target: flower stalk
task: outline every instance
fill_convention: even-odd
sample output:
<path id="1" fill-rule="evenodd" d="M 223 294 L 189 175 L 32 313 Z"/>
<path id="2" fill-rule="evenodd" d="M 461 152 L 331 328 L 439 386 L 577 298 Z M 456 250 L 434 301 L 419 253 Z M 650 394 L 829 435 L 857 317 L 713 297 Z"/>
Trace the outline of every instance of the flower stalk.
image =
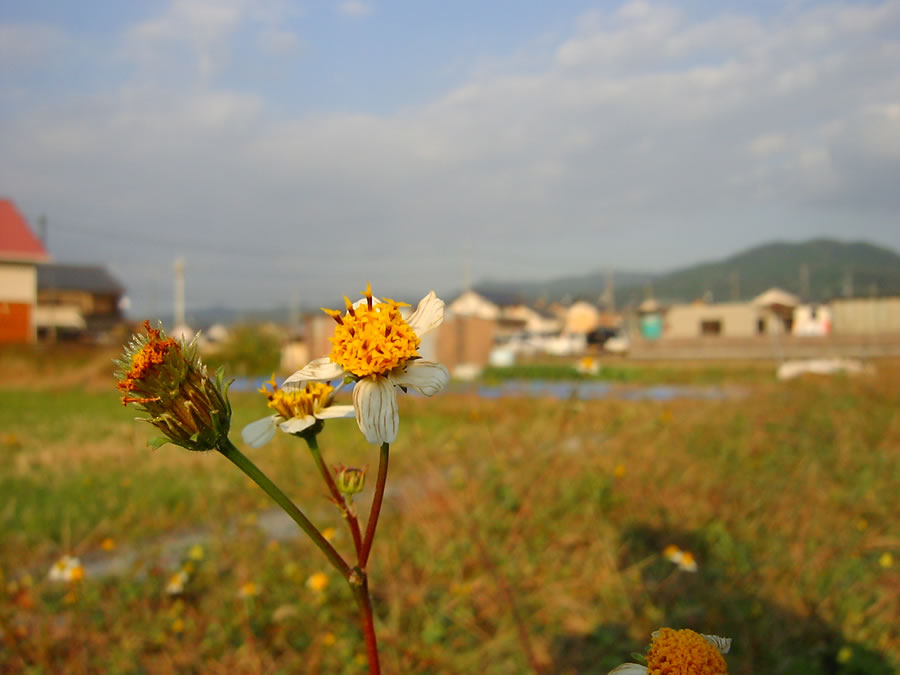
<path id="1" fill-rule="evenodd" d="M 267 477 L 255 464 L 235 447 L 226 436 L 217 446 L 217 450 L 243 472 L 261 488 L 285 511 L 312 540 L 344 578 L 349 580 L 352 570 L 343 558 L 325 538 L 321 533 L 285 493 Z"/>

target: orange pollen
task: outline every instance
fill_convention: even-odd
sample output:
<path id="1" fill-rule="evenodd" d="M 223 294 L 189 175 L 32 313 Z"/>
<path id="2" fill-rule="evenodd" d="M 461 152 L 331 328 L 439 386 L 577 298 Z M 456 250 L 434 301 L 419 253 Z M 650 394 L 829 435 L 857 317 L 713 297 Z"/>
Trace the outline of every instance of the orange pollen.
<path id="1" fill-rule="evenodd" d="M 148 335 L 148 339 L 141 349 L 133 354 L 131 367 L 122 380 L 117 383 L 117 388 L 124 392 L 134 391 L 137 387 L 137 383 L 144 378 L 147 373 L 152 371 L 154 367 L 163 363 L 170 349 L 181 350 L 178 344 L 173 338 L 161 339 L 161 331 L 152 327 L 149 321 L 145 320 L 144 327 Z M 157 398 L 143 399 L 124 396 L 122 403 L 126 405 L 131 402 L 142 403 L 158 400 Z"/>
<path id="2" fill-rule="evenodd" d="M 347 299 L 348 310 L 336 327 L 329 356 L 331 360 L 358 377 L 384 374 L 418 356 L 419 338 L 399 313 L 401 304 L 387 299 L 377 303 L 373 301 L 370 286 L 365 293 L 366 303 L 353 308 Z M 333 311 L 325 311 L 334 317 Z"/>
<path id="3" fill-rule="evenodd" d="M 281 417 L 288 419 L 310 415 L 314 416 L 327 406 L 334 388 L 324 383 L 314 382 L 309 382 L 301 389 L 287 391 L 278 388 L 274 381 L 270 380 L 273 388 L 270 393 L 264 386 L 259 390 L 268 397 L 268 406 L 277 412 Z"/>
<path id="4" fill-rule="evenodd" d="M 701 635 L 691 630 L 676 630 L 669 628 L 661 628 L 653 639 L 647 658 L 648 675 L 727 675 L 727 665 L 722 655 L 717 648 Z"/>

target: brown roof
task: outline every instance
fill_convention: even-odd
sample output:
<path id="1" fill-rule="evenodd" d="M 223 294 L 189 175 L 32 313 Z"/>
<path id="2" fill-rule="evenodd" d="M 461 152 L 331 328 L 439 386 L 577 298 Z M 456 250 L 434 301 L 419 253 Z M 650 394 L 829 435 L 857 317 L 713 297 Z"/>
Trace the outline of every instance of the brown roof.
<path id="1" fill-rule="evenodd" d="M 0 200 L 0 259 L 17 261 L 38 262 L 48 261 L 50 257 L 40 240 L 33 233 L 25 220 L 10 200 Z"/>

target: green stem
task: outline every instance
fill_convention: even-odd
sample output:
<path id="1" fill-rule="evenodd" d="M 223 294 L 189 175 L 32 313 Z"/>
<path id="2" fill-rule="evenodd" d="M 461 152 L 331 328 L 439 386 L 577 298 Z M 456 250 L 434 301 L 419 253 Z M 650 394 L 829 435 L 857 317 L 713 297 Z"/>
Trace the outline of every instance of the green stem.
<path id="1" fill-rule="evenodd" d="M 381 445 L 379 464 L 374 496 L 368 519 L 365 536 L 359 558 L 360 567 L 364 570 L 366 566 L 371 549 L 383 500 L 388 468 L 390 445 L 386 442 Z"/>
<path id="2" fill-rule="evenodd" d="M 256 465 L 233 445 L 228 438 L 224 437 L 219 443 L 217 450 L 233 463 L 259 486 L 286 512 L 313 541 L 345 579 L 349 579 L 352 571 L 346 562 L 302 512 Z"/>
<path id="3" fill-rule="evenodd" d="M 359 523 L 357 518 L 346 498 L 339 491 L 318 447 L 315 435 L 304 436 L 315 462 L 320 471 L 333 499 L 342 511 L 350 529 L 357 555 L 359 557 L 362 545 Z"/>

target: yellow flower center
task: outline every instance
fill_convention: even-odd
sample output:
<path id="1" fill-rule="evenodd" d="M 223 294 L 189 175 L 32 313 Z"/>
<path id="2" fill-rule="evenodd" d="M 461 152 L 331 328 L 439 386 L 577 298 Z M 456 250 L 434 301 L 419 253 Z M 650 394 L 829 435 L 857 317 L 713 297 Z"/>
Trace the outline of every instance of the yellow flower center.
<path id="1" fill-rule="evenodd" d="M 335 389 L 328 384 L 316 382 L 309 382 L 301 389 L 286 391 L 278 388 L 273 377 L 267 382 L 273 387 L 271 392 L 267 389 L 265 384 L 258 390 L 268 397 L 268 406 L 273 409 L 281 416 L 286 419 L 315 415 L 327 406 L 330 395 Z"/>
<path id="2" fill-rule="evenodd" d="M 384 374 L 418 356 L 417 349 L 421 341 L 400 314 L 400 307 L 405 305 L 388 299 L 374 304 L 370 286 L 365 291 L 366 303 L 354 308 L 346 297 L 347 311 L 343 316 L 337 311 L 322 308 L 337 321 L 329 358 L 347 371 L 361 378 L 370 375 Z"/>
<path id="3" fill-rule="evenodd" d="M 674 630 L 670 628 L 661 628 L 653 639 L 647 658 L 648 664 L 648 675 L 727 675 L 727 665 L 720 651 L 701 635 L 691 630 Z"/>

